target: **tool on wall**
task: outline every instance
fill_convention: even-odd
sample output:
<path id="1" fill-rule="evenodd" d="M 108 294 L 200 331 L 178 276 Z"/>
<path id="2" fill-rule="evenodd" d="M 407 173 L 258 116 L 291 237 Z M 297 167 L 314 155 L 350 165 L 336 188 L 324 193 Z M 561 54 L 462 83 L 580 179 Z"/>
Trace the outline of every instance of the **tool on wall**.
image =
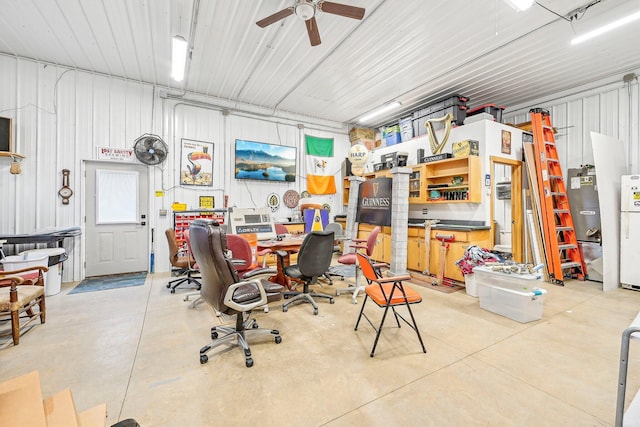
<path id="1" fill-rule="evenodd" d="M 558 156 L 553 129 L 549 112 L 540 108 L 530 109 L 534 145 L 537 183 L 542 219 L 547 267 L 551 281 L 563 286 L 565 277 L 574 277 L 580 280 L 585 280 L 586 267 L 578 245 L 563 175 Z"/>
<path id="2" fill-rule="evenodd" d="M 455 241 L 455 235 L 451 234 L 445 235 L 436 234 L 435 239 L 441 242 L 439 254 L 439 266 L 438 271 L 434 285 L 438 286 L 442 285 L 451 286 L 445 283 L 446 254 L 449 247 L 449 243 Z"/>

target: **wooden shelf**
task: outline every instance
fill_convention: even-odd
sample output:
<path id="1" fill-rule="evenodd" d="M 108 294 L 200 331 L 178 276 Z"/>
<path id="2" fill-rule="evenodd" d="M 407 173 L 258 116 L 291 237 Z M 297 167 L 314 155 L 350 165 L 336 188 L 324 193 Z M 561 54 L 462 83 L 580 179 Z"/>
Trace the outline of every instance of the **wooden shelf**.
<path id="1" fill-rule="evenodd" d="M 479 156 L 469 156 L 460 158 L 452 158 L 410 166 L 412 170 L 409 180 L 409 204 L 459 203 L 479 203 L 481 199 L 481 175 L 480 171 L 481 161 Z M 368 173 L 362 176 L 366 179 L 391 175 L 389 169 L 372 173 Z M 349 196 L 349 179 L 345 177 L 343 183 L 343 203 L 347 205 Z M 430 198 L 430 192 L 436 190 L 444 197 L 437 199 Z M 462 183 L 453 186 L 453 179 L 457 176 L 462 177 Z M 429 188 L 430 185 L 441 185 L 441 188 Z"/>
<path id="2" fill-rule="evenodd" d="M 22 159 L 26 157 L 25 156 L 17 153 L 12 152 L 8 152 L 0 151 L 0 157 L 13 157 Z"/>

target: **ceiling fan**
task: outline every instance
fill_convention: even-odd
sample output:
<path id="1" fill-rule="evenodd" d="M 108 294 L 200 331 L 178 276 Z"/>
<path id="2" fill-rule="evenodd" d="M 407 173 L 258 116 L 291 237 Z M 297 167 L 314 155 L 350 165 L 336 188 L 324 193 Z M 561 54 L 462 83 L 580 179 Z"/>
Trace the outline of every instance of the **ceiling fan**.
<path id="1" fill-rule="evenodd" d="M 306 26 L 311 45 L 314 46 L 320 45 L 321 41 L 315 17 L 319 11 L 332 14 L 360 20 L 364 17 L 365 8 L 356 7 L 338 3 L 320 0 L 296 0 L 294 5 L 288 8 L 279 11 L 255 23 L 263 28 L 294 14 L 301 18 L 305 21 Z"/>

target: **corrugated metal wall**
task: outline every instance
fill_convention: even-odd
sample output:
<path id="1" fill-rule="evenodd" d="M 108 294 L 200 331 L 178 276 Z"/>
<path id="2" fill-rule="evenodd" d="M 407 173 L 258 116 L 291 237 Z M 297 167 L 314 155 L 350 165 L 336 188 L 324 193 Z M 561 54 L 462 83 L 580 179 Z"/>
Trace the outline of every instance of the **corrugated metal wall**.
<path id="1" fill-rule="evenodd" d="M 594 161 L 591 145 L 590 131 L 601 133 L 623 141 L 628 162 L 628 174 L 640 174 L 640 96 L 638 79 L 632 81 L 580 89 L 572 93 L 551 101 L 544 100 L 525 106 L 519 106 L 504 116 L 504 123 L 520 123 L 531 121 L 528 114 L 529 108 L 540 107 L 550 111 L 553 126 L 559 130 L 556 138 L 561 163 L 566 179 L 567 170 L 588 164 L 593 165 Z"/>
<path id="2" fill-rule="evenodd" d="M 169 270 L 168 251 L 163 236 L 165 228 L 172 226 L 171 205 L 175 200 L 197 208 L 200 195 L 214 195 L 216 207 L 223 207 L 225 193 L 230 196 L 230 204 L 243 207 L 265 206 L 268 195 L 273 192 L 281 196 L 289 189 L 305 191 L 304 134 L 335 138 L 335 159 L 344 159 L 350 146 L 344 125 L 337 123 L 332 126 L 306 123 L 293 117 L 279 119 L 255 114 L 223 113 L 222 109 L 211 104 L 168 98 L 151 85 L 0 55 L 0 116 L 14 118 L 14 150 L 26 157 L 22 162 L 22 175 L 9 174 L 10 158 L 0 158 L 0 187 L 3 209 L 0 215 L 0 234 L 23 234 L 45 229 L 84 225 L 84 199 L 83 160 L 96 160 L 97 147 L 131 148 L 136 138 L 145 133 L 159 134 L 169 146 L 169 157 L 162 167 L 150 167 L 150 225 L 156 228 L 156 272 Z M 234 148 L 236 138 L 298 147 L 298 175 L 295 183 L 272 183 L 249 181 L 236 181 L 233 177 Z M 213 187 L 185 187 L 179 185 L 181 138 L 214 142 Z M 65 264 L 63 282 L 83 279 L 83 237 L 75 239 L 66 239 L 64 246 L 71 257 Z M 63 168 L 71 169 L 70 184 L 74 194 L 69 205 L 63 205 L 57 194 L 62 182 Z M 319 198 L 337 207 L 332 214 L 342 213 L 340 168 L 337 161 L 336 176 L 339 194 Z M 291 210 L 282 205 L 274 214 L 279 220 L 291 216 Z M 33 246 L 19 246 L 14 248 L 9 245 L 6 252 L 19 251 Z M 169 209 L 169 216 L 160 216 L 161 208 Z M 164 190 L 164 197 L 156 197 L 154 192 Z"/>
<path id="3" fill-rule="evenodd" d="M 47 64 L 0 55 L 0 115 L 14 118 L 14 148 L 26 157 L 22 162 L 22 175 L 9 174 L 10 158 L 0 158 L 0 196 L 3 206 L 0 216 L 0 234 L 30 233 L 36 230 L 82 225 L 84 212 L 83 160 L 95 159 L 97 147 L 129 148 L 137 137 L 145 133 L 156 133 L 165 139 L 171 152 L 163 168 L 150 167 L 151 225 L 156 228 L 156 272 L 169 269 L 166 245 L 161 236 L 164 229 L 172 225 L 171 215 L 160 217 L 160 208 L 170 209 L 171 202 L 178 201 L 196 207 L 199 195 L 214 195 L 217 207 L 222 207 L 224 194 L 230 195 L 230 204 L 243 207 L 264 206 L 269 193 L 274 192 L 281 196 L 289 188 L 301 191 L 305 190 L 304 134 L 335 138 L 335 157 L 340 160 L 347 155 L 349 144 L 345 125 L 306 123 L 293 117 L 276 118 L 258 114 L 227 113 L 212 104 L 220 100 L 210 100 L 211 104 L 166 98 L 156 87 L 134 81 L 83 72 Z M 630 173 L 640 172 L 638 81 L 601 87 L 585 88 L 552 101 L 531 105 L 550 108 L 554 125 L 561 130 L 558 139 L 562 164 L 565 170 L 585 164 L 594 164 L 588 132 L 595 131 L 611 135 L 624 141 L 628 151 Z M 298 147 L 298 176 L 295 184 L 289 184 L 236 181 L 232 176 L 234 143 L 236 138 Z M 214 188 L 179 187 L 179 166 L 180 144 L 182 137 L 214 143 Z M 65 264 L 64 281 L 83 279 L 83 239 L 67 239 L 65 246 L 71 258 Z M 62 205 L 57 193 L 61 183 L 63 167 L 71 170 L 71 186 L 75 192 L 69 205 Z M 335 207 L 332 214 L 342 213 L 340 169 L 336 164 L 336 174 L 339 193 L 322 199 Z M 505 116 L 505 121 L 515 123 L 527 121 L 528 106 L 521 106 Z M 282 219 L 290 216 L 290 210 L 283 206 L 273 215 Z M 155 190 L 165 189 L 164 197 L 155 197 Z"/>

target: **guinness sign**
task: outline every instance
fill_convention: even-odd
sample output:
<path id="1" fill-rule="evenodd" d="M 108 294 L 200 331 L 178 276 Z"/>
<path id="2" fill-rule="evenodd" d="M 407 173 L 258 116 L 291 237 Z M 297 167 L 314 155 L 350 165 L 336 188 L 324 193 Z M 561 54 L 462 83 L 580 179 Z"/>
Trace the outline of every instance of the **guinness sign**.
<path id="1" fill-rule="evenodd" d="M 392 192 L 392 178 L 377 178 L 363 182 L 359 187 L 359 200 L 356 217 L 356 221 L 360 223 L 366 223 L 384 226 L 391 226 Z"/>

